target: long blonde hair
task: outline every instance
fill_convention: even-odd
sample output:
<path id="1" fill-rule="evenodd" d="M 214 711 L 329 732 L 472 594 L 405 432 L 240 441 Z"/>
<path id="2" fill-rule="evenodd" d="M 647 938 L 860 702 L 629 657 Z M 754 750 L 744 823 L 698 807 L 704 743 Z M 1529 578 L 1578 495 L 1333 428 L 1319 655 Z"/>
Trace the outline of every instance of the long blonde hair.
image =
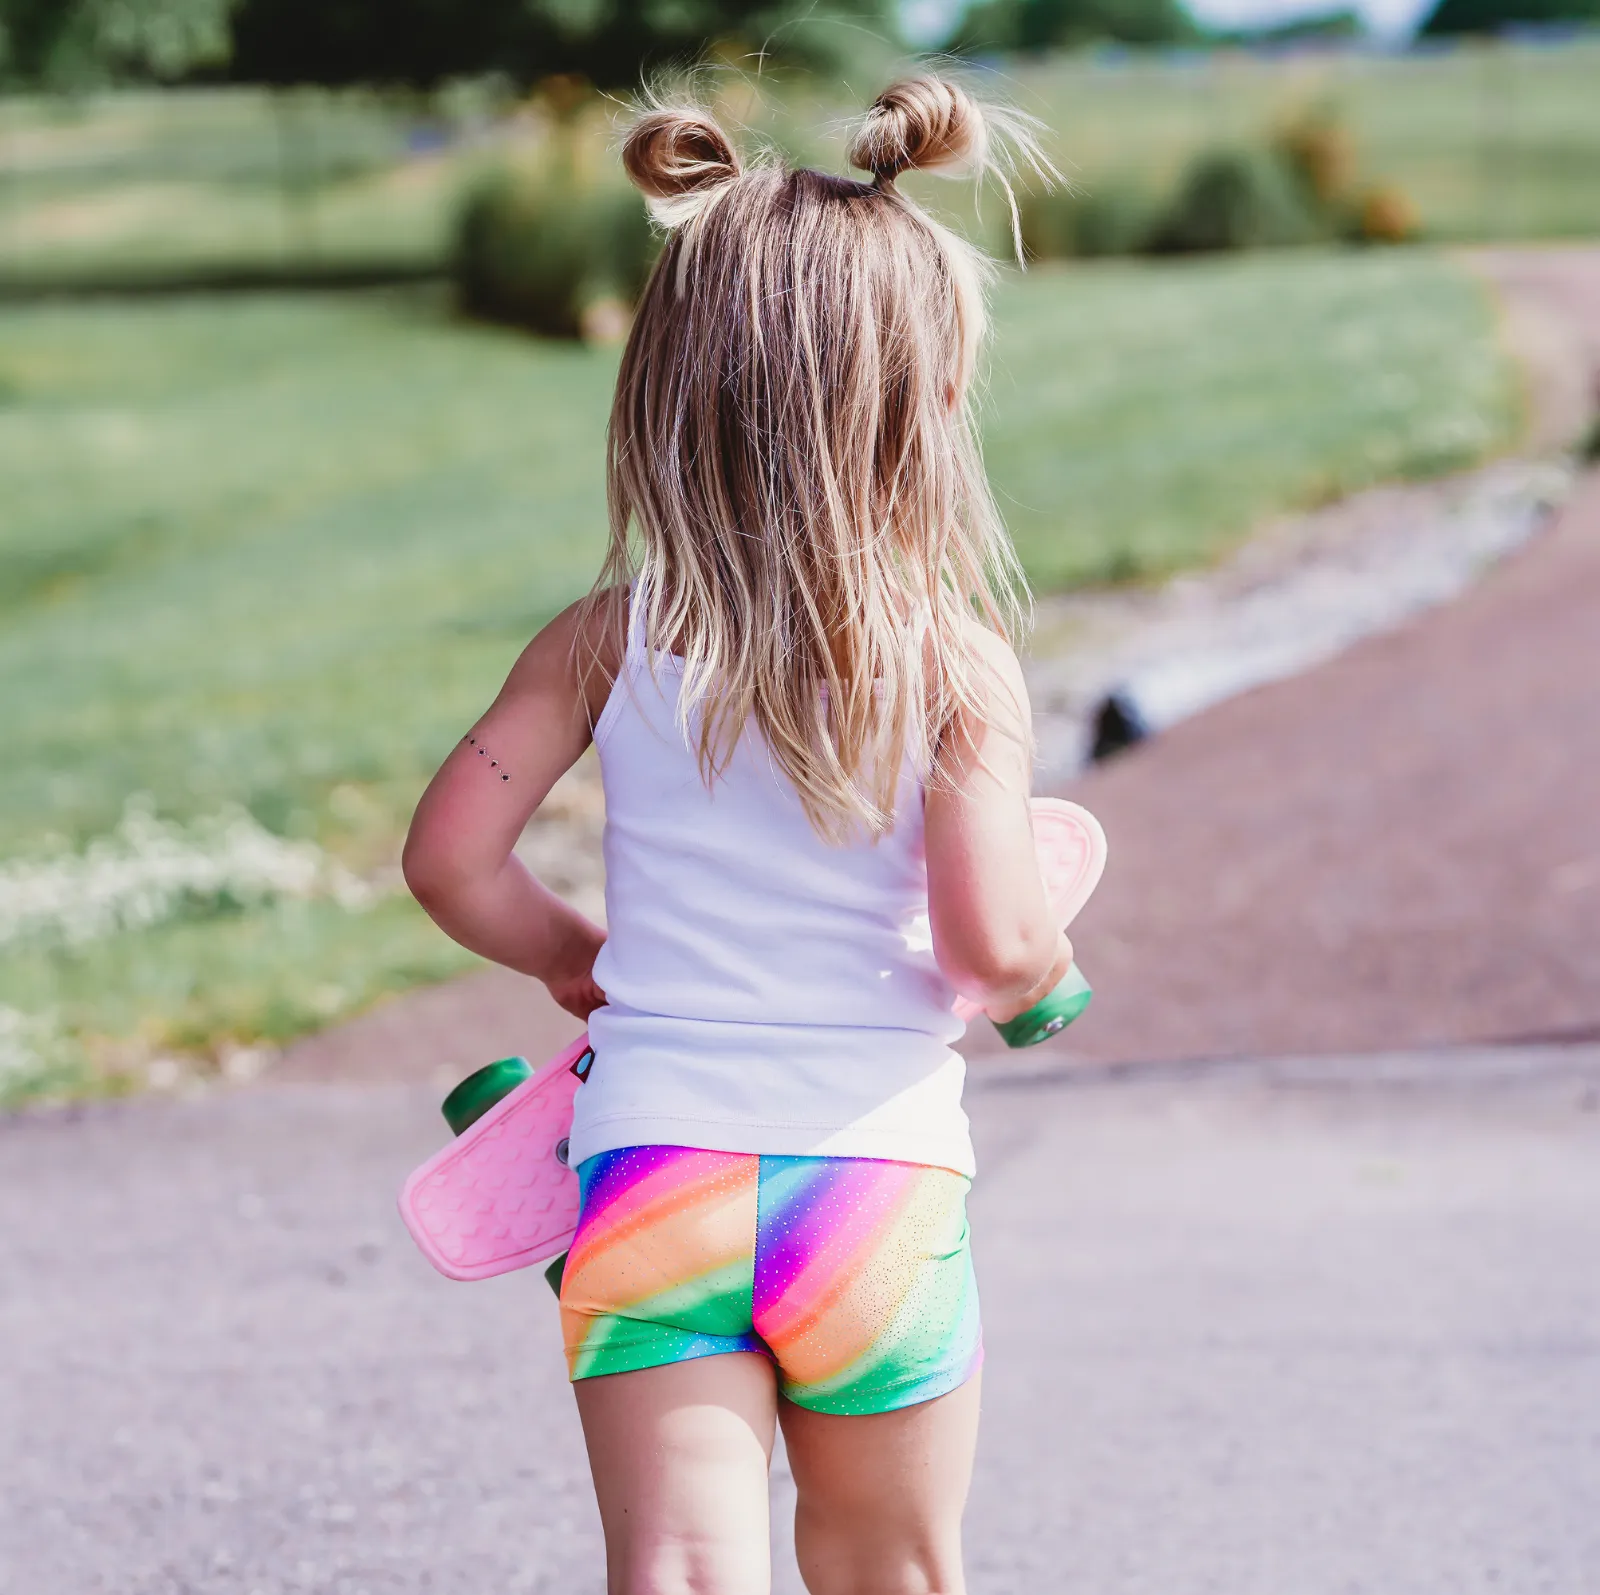
<path id="1" fill-rule="evenodd" d="M 972 630 L 1014 634 L 1024 590 L 1018 565 L 986 483 L 968 395 L 985 328 L 985 258 L 897 191 L 894 178 L 911 169 L 982 172 L 990 163 L 990 123 L 960 86 L 928 76 L 894 85 L 871 106 L 849 149 L 850 164 L 872 175 L 868 183 L 766 161 L 745 166 L 723 130 L 701 109 L 656 104 L 637 117 L 624 139 L 623 164 L 668 233 L 623 354 L 608 433 L 609 553 L 595 595 L 634 579 L 645 644 L 683 660 L 680 714 L 709 784 L 723 771 L 747 725 L 754 723 L 819 833 L 835 842 L 890 829 L 906 759 L 928 780 L 944 729 L 962 713 L 981 713 L 986 689 Z"/>

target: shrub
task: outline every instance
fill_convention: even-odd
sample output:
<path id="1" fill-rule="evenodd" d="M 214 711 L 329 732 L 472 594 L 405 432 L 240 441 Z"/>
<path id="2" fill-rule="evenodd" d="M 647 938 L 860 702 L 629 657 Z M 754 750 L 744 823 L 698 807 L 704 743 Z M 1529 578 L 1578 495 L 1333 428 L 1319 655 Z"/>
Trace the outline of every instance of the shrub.
<path id="1" fill-rule="evenodd" d="M 458 214 L 453 251 L 453 273 L 460 305 L 467 314 L 558 337 L 613 337 L 641 292 L 658 246 L 641 199 L 619 179 L 605 180 L 586 175 L 570 147 L 556 141 L 549 147 L 503 159 L 470 186 Z"/>
<path id="2" fill-rule="evenodd" d="M 1400 243 L 1415 237 L 1419 229 L 1416 208 L 1404 190 L 1389 182 L 1360 185 L 1355 149 L 1347 129 L 1326 107 L 1310 111 L 1279 129 L 1270 146 L 1298 184 L 1305 202 L 1329 232 L 1354 243 Z"/>
<path id="3" fill-rule="evenodd" d="M 1378 184 L 1362 194 L 1354 208 L 1350 233 L 1356 241 L 1375 243 L 1401 243 L 1414 238 L 1418 230 L 1418 217 L 1415 205 L 1403 190 L 1392 184 Z"/>
<path id="4" fill-rule="evenodd" d="M 1354 143 L 1346 126 L 1328 109 L 1314 109 L 1281 126 L 1270 141 L 1270 148 L 1300 183 L 1311 206 L 1328 213 L 1346 203 L 1355 179 L 1356 163 Z"/>
<path id="5" fill-rule="evenodd" d="M 1417 235 L 1417 212 L 1405 191 L 1390 183 L 1360 185 L 1353 142 L 1335 114 L 1319 107 L 1281 126 L 1258 143 L 1210 149 L 1194 156 L 1165 202 L 1157 202 L 1131 173 L 1116 177 L 1083 194 L 1062 191 L 1024 194 L 1020 202 L 1023 244 L 1029 258 L 1040 259 L 1241 250 L 1340 239 L 1354 243 L 1395 243 Z"/>
<path id="6" fill-rule="evenodd" d="M 1024 250 L 1030 259 L 1093 258 L 1143 253 L 1150 239 L 1157 208 L 1148 191 L 1129 179 L 1110 180 L 1084 193 L 1055 192 L 1023 195 L 1020 205 Z"/>
<path id="7" fill-rule="evenodd" d="M 1329 231 L 1310 205 L 1295 177 L 1277 151 L 1270 149 L 1235 148 L 1203 153 L 1192 162 L 1151 235 L 1150 248 L 1160 254 L 1247 249 L 1305 243 Z"/>

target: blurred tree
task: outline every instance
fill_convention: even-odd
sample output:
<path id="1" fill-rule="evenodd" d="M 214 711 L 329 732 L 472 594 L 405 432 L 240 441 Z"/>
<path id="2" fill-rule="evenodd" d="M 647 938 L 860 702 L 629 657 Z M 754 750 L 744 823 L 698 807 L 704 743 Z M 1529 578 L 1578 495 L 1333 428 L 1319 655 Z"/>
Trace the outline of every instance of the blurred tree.
<path id="1" fill-rule="evenodd" d="M 515 49 L 530 20 L 530 9 L 515 0 L 311 0 L 240 0 L 233 18 L 232 77 L 273 84 L 379 82 L 428 88 L 447 78 L 498 68 Z"/>
<path id="2" fill-rule="evenodd" d="M 1565 22 L 1600 21 L 1600 0 L 1439 0 L 1437 5 L 1422 25 L 1420 32 L 1430 35 L 1494 33 L 1510 27 Z"/>
<path id="3" fill-rule="evenodd" d="M 637 85 L 641 69 L 664 62 L 694 60 L 722 43 L 799 59 L 819 54 L 814 27 L 790 27 L 797 10 L 789 0 L 512 0 L 239 0 L 233 26 L 233 75 L 238 79 L 276 84 L 369 82 L 429 88 L 451 77 L 495 71 L 527 84 L 554 74 L 577 73 L 602 88 Z M 834 12 L 872 20 L 880 31 L 892 31 L 887 0 L 845 0 Z"/>
<path id="4" fill-rule="evenodd" d="M 1103 40 L 1139 45 L 1197 43 L 1203 34 L 1179 0 L 981 0 L 963 18 L 947 48 L 963 53 L 1015 50 L 1036 54 L 1053 48 Z"/>
<path id="5" fill-rule="evenodd" d="M 226 60 L 229 47 L 228 16 L 234 0 L 0 0 L 0 80 L 12 86 L 49 89 L 81 87 L 121 79 L 171 80 Z"/>
<path id="6" fill-rule="evenodd" d="M 1262 26 L 1222 30 L 1213 35 L 1220 43 L 1273 46 L 1351 40 L 1361 37 L 1366 29 L 1361 13 L 1352 7 L 1321 11 Z"/>

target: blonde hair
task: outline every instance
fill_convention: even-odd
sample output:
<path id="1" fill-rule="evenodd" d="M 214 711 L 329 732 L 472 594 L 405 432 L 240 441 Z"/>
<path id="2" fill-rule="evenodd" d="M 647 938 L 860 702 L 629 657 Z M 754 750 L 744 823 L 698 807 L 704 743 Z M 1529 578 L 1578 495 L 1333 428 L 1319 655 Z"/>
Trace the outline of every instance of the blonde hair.
<path id="1" fill-rule="evenodd" d="M 942 733 L 957 716 L 982 713 L 987 686 L 973 635 L 976 625 L 1011 636 L 1020 613 L 1021 573 L 987 486 L 968 396 L 985 326 L 985 258 L 897 191 L 895 177 L 911 169 L 980 175 L 993 164 L 985 115 L 960 86 L 930 76 L 895 84 L 873 103 L 849 147 L 850 164 L 871 174 L 870 183 L 765 161 L 746 166 L 722 129 L 701 109 L 654 104 L 627 131 L 622 162 L 668 235 L 633 322 L 619 372 L 607 443 L 611 544 L 595 597 L 633 578 L 645 645 L 683 660 L 680 719 L 696 739 L 703 778 L 714 782 L 752 721 L 819 833 L 835 842 L 892 828 L 904 763 L 931 779 Z"/>

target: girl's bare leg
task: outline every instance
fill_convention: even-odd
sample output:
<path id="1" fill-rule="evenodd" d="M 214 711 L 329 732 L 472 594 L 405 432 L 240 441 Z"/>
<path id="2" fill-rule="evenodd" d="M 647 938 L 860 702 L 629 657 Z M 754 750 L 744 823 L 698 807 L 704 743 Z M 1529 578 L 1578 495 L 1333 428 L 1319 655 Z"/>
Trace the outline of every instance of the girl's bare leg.
<path id="1" fill-rule="evenodd" d="M 810 1595 L 964 1595 L 960 1523 L 970 1482 L 979 1415 L 980 1375 L 956 1390 L 921 1404 L 883 1414 L 844 1416 L 814 1413 L 784 1401 L 780 1414 L 789 1460 L 798 1491 L 795 1532 L 798 1564 Z"/>
<path id="2" fill-rule="evenodd" d="M 581 1380 L 575 1386 L 605 1535 L 609 1595 L 765 1595 L 770 1588 L 768 1469 L 774 1439 L 777 1398 L 772 1364 L 760 1354 L 737 1353 L 705 1357 L 671 1365 Z"/>

